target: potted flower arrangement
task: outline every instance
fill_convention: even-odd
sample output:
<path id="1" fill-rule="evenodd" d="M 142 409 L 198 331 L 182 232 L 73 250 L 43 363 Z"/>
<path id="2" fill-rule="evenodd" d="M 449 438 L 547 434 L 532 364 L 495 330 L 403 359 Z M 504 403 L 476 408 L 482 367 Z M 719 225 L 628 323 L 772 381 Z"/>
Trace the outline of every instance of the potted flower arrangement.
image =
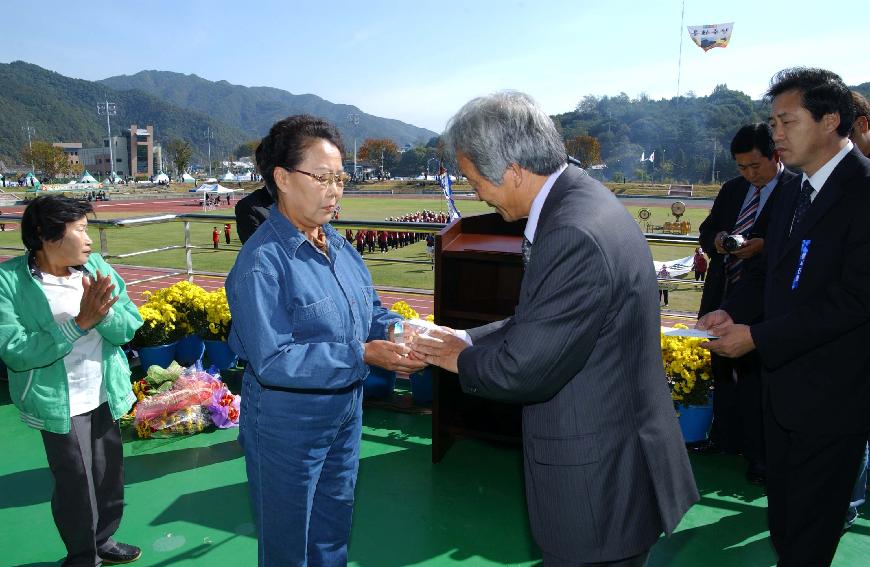
<path id="1" fill-rule="evenodd" d="M 227 344 L 227 340 L 231 325 L 231 315 L 228 304 L 225 288 L 220 288 L 214 291 L 205 293 L 201 304 L 201 308 L 191 314 L 191 319 L 197 332 L 204 340 L 209 362 L 220 370 L 224 370 L 234 365 L 238 357 L 231 350 Z"/>
<path id="2" fill-rule="evenodd" d="M 664 368 L 673 401 L 678 412 L 681 428 L 686 442 L 697 442 L 705 439 L 712 420 L 712 407 L 713 385 L 710 352 L 698 345 L 705 339 L 686 337 L 667 336 L 661 334 L 661 345 Z M 684 325 L 676 325 L 675 328 L 688 328 Z"/>
<path id="3" fill-rule="evenodd" d="M 174 360 L 176 343 L 180 337 L 180 330 L 178 326 L 178 312 L 171 304 L 161 301 L 149 301 L 138 308 L 143 324 L 136 332 L 132 344 L 139 354 L 140 364 L 146 369 L 155 364 L 165 368 Z"/>
<path id="4" fill-rule="evenodd" d="M 188 366 L 200 360 L 204 354 L 205 346 L 195 327 L 196 319 L 196 314 L 204 310 L 207 293 L 204 289 L 197 285 L 187 281 L 181 281 L 167 287 L 156 291 L 147 291 L 143 294 L 149 303 L 155 302 L 169 304 L 175 308 L 177 315 L 177 324 L 179 335 L 179 340 L 176 346 L 175 358 L 183 365 Z"/>

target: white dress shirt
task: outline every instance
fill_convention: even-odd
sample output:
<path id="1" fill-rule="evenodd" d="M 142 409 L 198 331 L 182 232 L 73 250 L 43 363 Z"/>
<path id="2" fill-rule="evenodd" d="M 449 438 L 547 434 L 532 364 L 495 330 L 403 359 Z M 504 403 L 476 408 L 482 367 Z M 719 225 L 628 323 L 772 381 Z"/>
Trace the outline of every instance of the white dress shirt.
<path id="1" fill-rule="evenodd" d="M 846 145 L 817 171 L 814 175 L 808 177 L 805 172 L 802 177 L 802 182 L 808 179 L 813 189 L 810 198 L 812 202 L 816 198 L 833 171 L 846 155 L 853 149 L 854 145 L 852 141 L 848 140 Z"/>

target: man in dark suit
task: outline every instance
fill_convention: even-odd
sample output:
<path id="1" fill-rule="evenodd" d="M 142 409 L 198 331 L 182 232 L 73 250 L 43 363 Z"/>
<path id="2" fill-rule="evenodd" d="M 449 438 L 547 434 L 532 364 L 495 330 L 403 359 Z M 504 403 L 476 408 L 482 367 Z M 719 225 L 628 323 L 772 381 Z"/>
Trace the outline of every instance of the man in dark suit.
<path id="1" fill-rule="evenodd" d="M 505 92 L 469 101 L 450 121 L 442 140 L 480 198 L 495 208 L 507 222 L 527 217 L 523 250 L 528 261 L 514 317 L 466 332 L 454 332 L 446 330 L 412 340 L 412 347 L 429 362 L 457 373 L 464 392 L 496 400 L 523 403 L 523 441 L 526 490 L 531 527 L 547 565 L 644 565 L 651 547 L 663 531 L 670 534 L 698 495 L 664 376 L 660 346 L 660 312 L 655 300 L 657 286 L 650 251 L 636 223 L 608 189 L 567 162 L 564 144 L 549 116 L 526 94 Z"/>
<path id="2" fill-rule="evenodd" d="M 763 362 L 764 413 L 770 534 L 781 566 L 805 565 L 814 566 L 829 565 L 836 551 L 860 459 L 870 428 L 870 311 L 870 225 L 865 216 L 870 207 L 870 161 L 859 153 L 847 137 L 853 125 L 854 108 L 849 92 L 839 76 L 823 69 L 786 69 L 775 76 L 767 95 L 772 101 L 771 121 L 777 151 L 786 165 L 801 170 L 803 175 L 783 188 L 772 212 L 762 261 L 750 267 L 722 308 L 703 317 L 698 324 L 720 338 L 706 343 L 712 352 L 735 358 L 755 349 Z M 746 325 L 763 313 L 762 320 Z"/>
<path id="3" fill-rule="evenodd" d="M 702 297 L 699 317 L 718 309 L 740 279 L 746 263 L 757 261 L 762 251 L 771 211 L 782 186 L 794 178 L 795 174 L 784 168 L 775 150 L 770 126 L 763 122 L 742 126 L 731 141 L 730 149 L 741 175 L 726 182 L 718 194 L 708 216 L 699 227 L 699 242 L 710 258 L 710 265 Z M 710 444 L 701 448 L 703 452 L 743 453 L 748 462 L 747 479 L 756 484 L 764 483 L 765 466 L 764 459 L 760 362 L 756 353 L 750 353 L 739 359 L 732 360 L 714 355 L 712 359 L 715 395 L 713 399 L 714 419 Z M 726 250 L 723 241 L 726 236 L 740 234 L 746 241 L 735 250 Z"/>

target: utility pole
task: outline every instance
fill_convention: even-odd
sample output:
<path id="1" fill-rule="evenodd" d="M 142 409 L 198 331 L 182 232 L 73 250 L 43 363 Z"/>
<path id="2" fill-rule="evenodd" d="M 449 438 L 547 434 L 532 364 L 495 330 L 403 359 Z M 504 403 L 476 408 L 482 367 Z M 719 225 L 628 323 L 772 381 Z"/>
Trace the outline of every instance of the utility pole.
<path id="1" fill-rule="evenodd" d="M 354 164 L 353 175 L 355 181 L 357 172 L 357 130 L 359 125 L 360 119 L 360 115 L 357 113 L 349 113 L 347 117 L 348 123 L 353 127 L 354 137 L 354 145 L 353 160 Z"/>
<path id="2" fill-rule="evenodd" d="M 32 148 L 32 141 L 31 136 L 35 134 L 35 129 L 28 123 L 22 126 L 22 130 L 27 134 L 28 140 L 31 156 L 33 159 Z M 35 175 L 35 166 L 33 160 L 31 158 L 31 170 Z"/>
<path id="3" fill-rule="evenodd" d="M 106 100 L 105 102 L 97 105 L 98 115 L 105 115 L 107 120 L 108 141 L 110 154 L 110 171 L 108 174 L 110 181 L 113 181 L 115 176 L 114 171 L 115 162 L 113 150 L 113 141 L 111 135 L 110 116 L 115 116 L 117 113 L 117 107 L 115 103 L 111 103 Z"/>

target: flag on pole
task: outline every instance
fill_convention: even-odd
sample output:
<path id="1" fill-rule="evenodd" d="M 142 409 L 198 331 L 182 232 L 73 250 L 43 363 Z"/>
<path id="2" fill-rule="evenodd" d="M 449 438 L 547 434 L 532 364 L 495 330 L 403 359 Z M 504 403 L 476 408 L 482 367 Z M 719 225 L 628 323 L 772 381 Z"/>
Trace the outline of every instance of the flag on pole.
<path id="1" fill-rule="evenodd" d="M 732 33 L 734 22 L 729 23 L 695 26 L 687 26 L 688 31 L 691 38 L 694 42 L 706 52 L 715 47 L 727 47 Z"/>
<path id="2" fill-rule="evenodd" d="M 448 206 L 449 217 L 451 222 L 462 217 L 455 205 L 452 194 L 452 184 L 450 178 L 449 173 L 445 167 L 441 166 L 439 168 L 439 177 L 438 181 Z"/>

